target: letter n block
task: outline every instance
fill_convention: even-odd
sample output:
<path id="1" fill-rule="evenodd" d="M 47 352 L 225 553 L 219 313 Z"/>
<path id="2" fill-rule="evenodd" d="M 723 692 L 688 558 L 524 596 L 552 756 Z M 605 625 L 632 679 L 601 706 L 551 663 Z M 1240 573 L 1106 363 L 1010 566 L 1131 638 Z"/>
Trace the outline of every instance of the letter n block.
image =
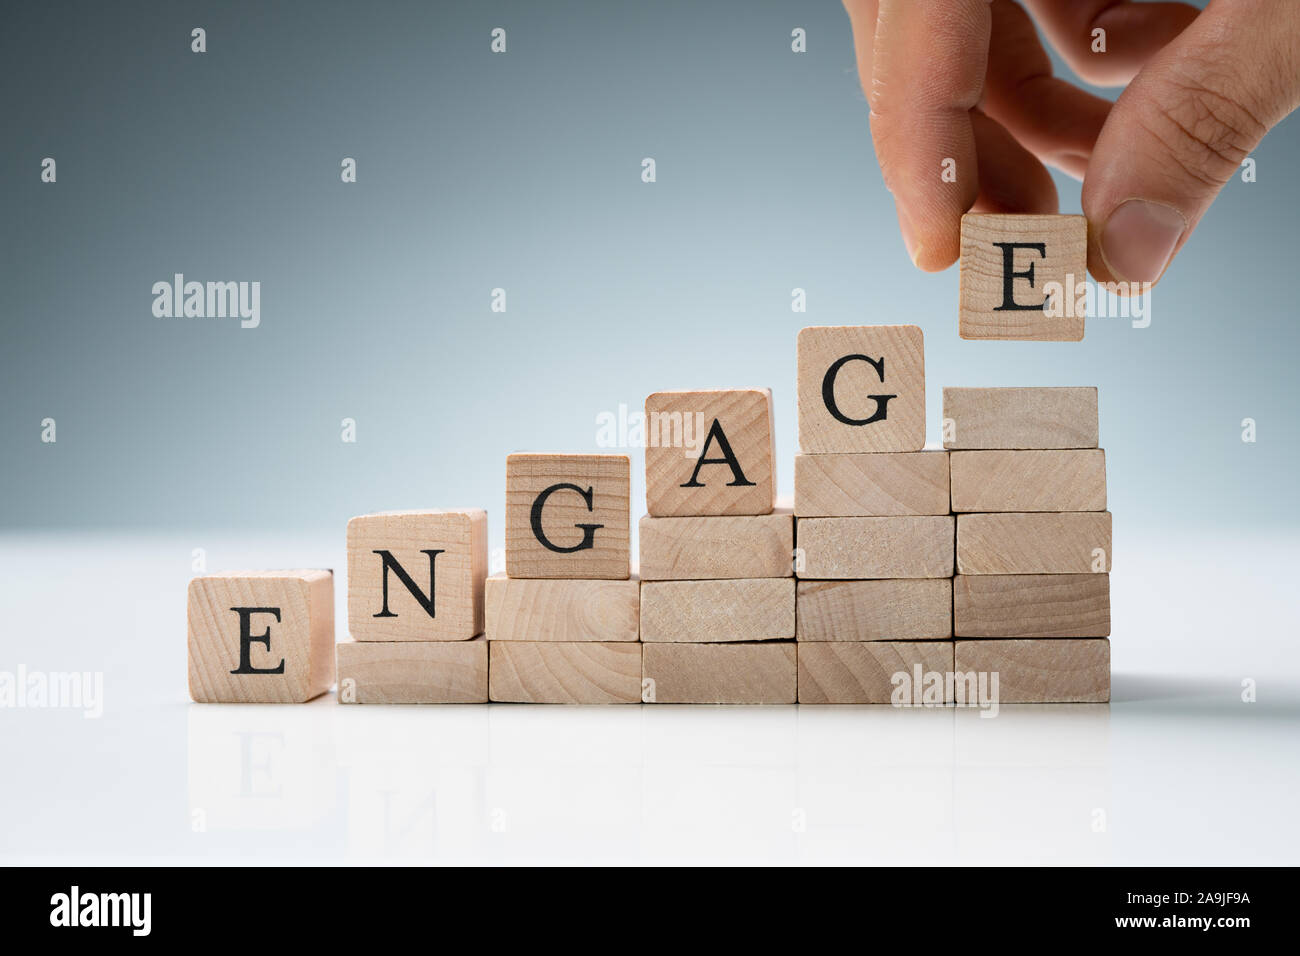
<path id="1" fill-rule="evenodd" d="M 803 454 L 920 451 L 925 445 L 925 389 L 923 332 L 918 326 L 845 326 L 802 328 L 797 339 L 797 394 L 799 445 Z"/>
<path id="2" fill-rule="evenodd" d="M 282 571 L 235 571 L 193 578 L 188 589 L 188 677 L 191 699 L 201 703 L 302 703 L 324 693 L 335 682 L 333 576 L 330 570 L 286 570 Z"/>
<path id="3" fill-rule="evenodd" d="M 961 219 L 959 333 L 963 339 L 1078 341 L 1084 337 L 1086 302 L 1087 223 L 1082 215 L 967 214 Z"/>
<path id="4" fill-rule="evenodd" d="M 481 509 L 394 511 L 355 517 L 348 522 L 348 614 L 350 635 L 357 641 L 466 641 L 484 632 L 484 594 L 487 571 L 487 514 Z"/>
<path id="5" fill-rule="evenodd" d="M 630 459 L 624 455 L 600 455 L 518 453 L 507 456 L 506 481 L 506 570 L 508 577 L 529 578 L 626 579 L 630 578 Z"/>
<path id="6" fill-rule="evenodd" d="M 775 505 L 775 489 L 772 398 L 769 388 L 655 392 L 646 399 L 646 484 L 647 512 L 655 516 L 757 515 L 772 513 Z"/>

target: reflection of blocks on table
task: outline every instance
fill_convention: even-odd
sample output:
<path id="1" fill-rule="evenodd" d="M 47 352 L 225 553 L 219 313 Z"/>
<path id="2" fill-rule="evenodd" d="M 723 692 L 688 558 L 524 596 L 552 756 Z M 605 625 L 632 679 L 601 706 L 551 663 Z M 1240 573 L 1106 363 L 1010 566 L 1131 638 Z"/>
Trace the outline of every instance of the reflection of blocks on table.
<path id="1" fill-rule="evenodd" d="M 925 377 L 922 330 L 916 326 L 831 326 L 802 328 L 797 337 L 797 401 L 799 450 L 804 454 L 920 451 L 925 443 Z"/>
<path id="2" fill-rule="evenodd" d="M 772 396 L 768 388 L 661 391 L 650 395 L 645 402 L 646 447 L 645 452 L 647 512 L 654 516 L 714 515 L 758 515 L 771 513 L 775 504 L 775 477 Z"/>
<path id="3" fill-rule="evenodd" d="M 1108 702 L 1110 698 L 1110 642 L 1104 638 L 1091 639 L 1024 639 L 956 640 L 955 669 L 958 673 L 975 672 L 997 675 L 998 700 L 1002 703 L 1025 703 Z"/>
<path id="4" fill-rule="evenodd" d="M 348 620 L 350 636 L 356 641 L 463 641 L 484 632 L 484 582 L 487 570 L 487 514 L 480 509 L 381 512 L 352 518 L 347 527 L 348 575 Z"/>
<path id="5" fill-rule="evenodd" d="M 644 698 L 646 703 L 713 704 L 794 704 L 797 699 L 797 664 L 796 647 L 794 641 L 771 641 L 758 643 L 653 643 L 644 645 Z"/>
<path id="6" fill-rule="evenodd" d="M 540 454 L 520 453 L 507 456 L 506 487 L 506 573 L 513 578 L 627 579 L 630 575 L 630 459 L 624 455 Z"/>
<path id="7" fill-rule="evenodd" d="M 799 704 L 885 704 L 939 706 L 953 702 L 952 685 L 948 678 L 953 668 L 953 643 L 949 641 L 858 642 L 854 641 L 801 642 L 798 646 Z"/>
<path id="8" fill-rule="evenodd" d="M 334 681 L 333 573 L 328 570 L 288 570 L 284 571 L 231 571 L 191 579 L 187 599 L 189 688 L 192 699 L 201 703 L 302 703 L 327 691 Z"/>
<path id="9" fill-rule="evenodd" d="M 595 704 L 636 703 L 642 699 L 642 644 L 626 642 L 588 642 L 490 641 L 489 696 L 492 701 L 526 703 Z"/>
<path id="10" fill-rule="evenodd" d="M 1087 221 L 1082 215 L 1038 215 L 967 213 L 961 222 L 959 334 L 963 339 L 1008 339 L 1050 341 L 1078 341 L 1084 337 L 1086 307 Z"/>
<path id="11" fill-rule="evenodd" d="M 398 704 L 482 703 L 488 700 L 488 647 L 486 639 L 481 636 L 469 641 L 392 641 L 342 642 L 337 645 L 338 693 L 340 703 Z"/>

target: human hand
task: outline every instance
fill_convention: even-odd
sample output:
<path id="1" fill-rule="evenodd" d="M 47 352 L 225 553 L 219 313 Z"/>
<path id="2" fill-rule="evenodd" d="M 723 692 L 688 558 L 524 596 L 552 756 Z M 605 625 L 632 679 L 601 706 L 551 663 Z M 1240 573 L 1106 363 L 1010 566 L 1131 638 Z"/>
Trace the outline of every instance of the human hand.
<path id="1" fill-rule="evenodd" d="M 903 240 L 915 265 L 930 272 L 946 268 L 958 258 L 961 215 L 967 211 L 1057 213 L 1057 193 L 1044 162 L 1083 180 L 1082 207 L 1089 223 L 1088 269 L 1099 282 L 1154 282 L 1160 277 L 1220 191 L 1264 134 L 1300 104 L 1300 3 L 1295 0 L 1213 0 L 1203 12 L 1181 3 L 1098 0 L 1024 0 L 1051 43 L 1078 74 L 1092 84 L 1128 85 L 1114 105 L 1052 75 L 1050 60 L 1024 7 L 1012 0 L 843 0 L 851 20 L 861 83 L 870 105 L 873 143 L 885 183 L 895 198 Z M 955 181 L 941 178 L 946 159 L 955 163 Z M 1093 52 L 1096 30 L 1104 30 L 1105 52 Z"/>

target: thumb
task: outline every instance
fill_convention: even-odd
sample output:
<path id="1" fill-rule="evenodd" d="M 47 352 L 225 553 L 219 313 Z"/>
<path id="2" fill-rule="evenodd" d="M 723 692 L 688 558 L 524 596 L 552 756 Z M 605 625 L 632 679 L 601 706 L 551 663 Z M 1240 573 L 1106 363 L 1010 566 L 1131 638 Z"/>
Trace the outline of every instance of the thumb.
<path id="1" fill-rule="evenodd" d="M 1102 282 L 1156 282 L 1219 193 L 1266 132 L 1300 104 L 1300 3 L 1259 0 L 1216 0 L 1144 67 L 1116 102 L 1098 138 L 1083 185 L 1082 206 L 1089 223 L 1089 270 Z"/>

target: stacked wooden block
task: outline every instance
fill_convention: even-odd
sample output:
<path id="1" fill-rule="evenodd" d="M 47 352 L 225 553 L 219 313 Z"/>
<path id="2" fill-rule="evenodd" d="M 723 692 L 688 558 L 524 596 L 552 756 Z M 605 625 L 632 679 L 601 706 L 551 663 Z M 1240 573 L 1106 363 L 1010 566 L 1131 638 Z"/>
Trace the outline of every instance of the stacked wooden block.
<path id="1" fill-rule="evenodd" d="M 799 702 L 804 703 L 889 703 L 900 686 L 894 675 L 903 674 L 919 690 L 926 674 L 948 675 L 953 669 L 952 589 L 955 525 L 950 506 L 948 451 L 926 449 L 923 335 L 915 326 L 807 327 L 798 336 L 797 397 L 800 453 L 795 462 L 795 504 L 797 545 Z M 909 692 L 902 695 L 906 703 L 921 702 Z"/>
<path id="2" fill-rule="evenodd" d="M 1091 388 L 953 388 L 944 390 L 945 446 L 950 449 L 952 510 L 956 513 L 957 574 L 953 583 L 956 670 L 999 672 L 1001 701 L 1104 701 L 1109 699 L 1111 515 L 1107 510 L 1105 454 L 1098 446 L 1097 392 Z"/>
<path id="3" fill-rule="evenodd" d="M 777 510 L 772 398 L 768 388 L 655 392 L 645 401 L 647 514 L 639 523 L 644 693 L 645 702 L 760 704 L 796 702 L 797 694 L 793 518 L 788 510 Z"/>

